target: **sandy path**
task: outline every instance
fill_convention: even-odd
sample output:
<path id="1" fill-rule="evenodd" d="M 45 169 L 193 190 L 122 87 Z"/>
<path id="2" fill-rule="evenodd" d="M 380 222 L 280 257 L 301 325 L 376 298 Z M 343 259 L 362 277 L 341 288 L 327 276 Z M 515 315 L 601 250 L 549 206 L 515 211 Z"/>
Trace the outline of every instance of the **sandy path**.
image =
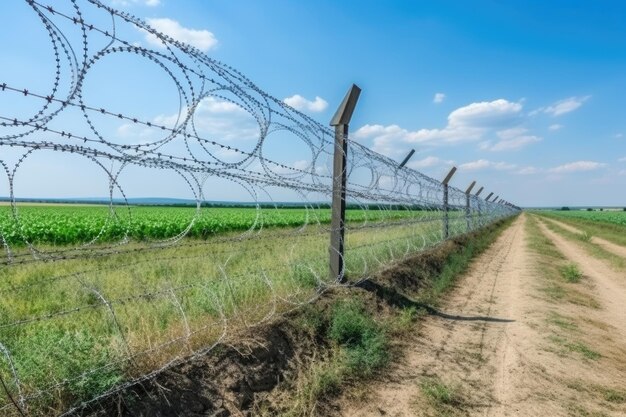
<path id="1" fill-rule="evenodd" d="M 626 247 L 622 246 L 601 238 L 594 236 L 591 238 L 591 242 L 616 255 L 622 257 L 626 259 Z M 583 234 L 583 231 L 563 222 L 555 220 L 551 218 L 549 219 L 543 217 L 541 218 L 556 224 L 561 227 L 573 233 L 579 234 Z"/>
<path id="2" fill-rule="evenodd" d="M 419 381 L 424 377 L 436 375 L 452 383 L 459 383 L 472 388 L 472 415 L 507 415 L 525 395 L 524 390 L 517 386 L 515 375 L 525 373 L 519 366 L 524 348 L 527 330 L 520 320 L 527 312 L 520 304 L 525 298 L 522 293 L 529 280 L 528 267 L 528 253 L 525 246 L 524 227 L 525 217 L 521 216 L 513 225 L 502 234 L 492 246 L 475 261 L 445 304 L 445 314 L 462 316 L 464 320 L 450 320 L 432 316 L 427 318 L 403 362 L 393 369 L 389 380 L 375 384 L 376 401 L 349 407 L 341 414 L 345 416 L 408 416 L 417 415 L 413 405 Z M 524 408 L 532 414 L 533 404 L 527 403 Z"/>
<path id="3" fill-rule="evenodd" d="M 597 298 L 601 305 L 604 312 L 604 321 L 615 327 L 620 333 L 624 342 L 626 342 L 626 273 L 622 272 L 617 272 L 604 262 L 588 255 L 584 250 L 574 243 L 569 241 L 546 227 L 544 223 L 540 223 L 541 228 L 543 233 L 551 239 L 558 250 L 562 253 L 570 260 L 578 265 L 583 274 L 595 284 Z"/>
<path id="4" fill-rule="evenodd" d="M 523 214 L 474 262 L 443 304 L 442 312 L 457 319 L 428 316 L 422 322 L 417 333 L 403 344 L 404 356 L 396 360 L 385 374 L 362 390 L 360 397 L 347 396 L 339 401 L 337 415 L 350 417 L 467 416 L 555 416 L 589 415 L 626 416 L 626 406 L 609 404 L 595 387 L 626 387 L 626 321 L 624 303 L 626 277 L 617 277 L 615 273 L 542 225 L 541 229 L 567 257 L 579 263 L 592 282 L 572 284 L 572 288 L 598 300 L 602 307 L 595 309 L 561 300 L 551 300 L 544 291 L 548 284 L 539 264 L 539 255 L 529 250 L 526 227 L 527 215 Z M 423 389 L 425 382 L 435 380 L 455 389 L 461 398 L 457 403 L 433 405 Z M 586 360 L 581 354 L 566 350 L 567 343 L 585 343 L 602 353 L 601 360 Z M 557 313 L 575 322 L 577 329 L 565 330 L 548 323 L 548 318 Z"/>

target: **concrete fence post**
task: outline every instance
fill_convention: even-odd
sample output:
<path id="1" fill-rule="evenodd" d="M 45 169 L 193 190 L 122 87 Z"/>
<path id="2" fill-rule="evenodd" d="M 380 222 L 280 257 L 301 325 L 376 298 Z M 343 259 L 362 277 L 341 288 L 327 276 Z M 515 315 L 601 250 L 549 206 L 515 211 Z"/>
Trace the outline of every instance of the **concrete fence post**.
<path id="1" fill-rule="evenodd" d="M 471 192 L 473 188 L 476 184 L 476 181 L 473 181 L 467 189 L 465 193 L 466 197 L 465 215 L 466 217 L 467 232 L 471 231 Z"/>
<path id="2" fill-rule="evenodd" d="M 449 235 L 449 201 L 448 203 L 449 195 L 449 182 L 457 169 L 456 167 L 452 167 L 452 168 L 442 182 L 443 186 L 443 206 L 444 210 L 443 229 L 443 233 L 444 239 L 448 239 Z"/>
<path id="3" fill-rule="evenodd" d="M 335 136 L 333 166 L 333 184 L 331 214 L 331 231 L 329 253 L 330 251 L 330 278 L 341 283 L 345 282 L 344 259 L 345 217 L 346 201 L 347 159 L 349 123 L 360 94 L 361 89 L 353 84 L 329 124 L 335 128 Z"/>

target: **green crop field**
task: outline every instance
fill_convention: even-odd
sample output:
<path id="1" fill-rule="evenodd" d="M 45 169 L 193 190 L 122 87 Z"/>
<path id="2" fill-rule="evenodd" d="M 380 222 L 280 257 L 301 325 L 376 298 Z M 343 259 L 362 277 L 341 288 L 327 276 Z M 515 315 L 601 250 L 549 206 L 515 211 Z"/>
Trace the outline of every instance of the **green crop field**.
<path id="1" fill-rule="evenodd" d="M 52 205 L 19 205 L 18 211 L 19 224 L 15 219 L 8 205 L 0 206 L 0 232 L 9 245 L 21 244 L 25 241 L 40 244 L 80 244 L 93 241 L 102 242 L 114 242 L 127 237 L 136 241 L 165 239 L 175 237 L 183 233 L 188 237 L 205 238 L 222 233 L 272 227 L 298 227 L 310 224 L 322 224 L 330 222 L 330 210 L 325 208 L 308 209 L 302 208 L 202 208 L 198 211 L 192 207 L 169 207 L 147 206 L 114 207 L 111 211 L 108 206 L 62 205 Z M 347 222 L 382 221 L 418 216 L 441 216 L 436 212 L 423 212 L 400 210 L 371 210 L 351 209 L 346 212 Z"/>
<path id="2" fill-rule="evenodd" d="M 592 221 L 626 226 L 626 211 L 593 211 L 571 210 L 552 210 L 554 211 L 541 212 L 547 214 L 567 218 L 582 219 Z"/>

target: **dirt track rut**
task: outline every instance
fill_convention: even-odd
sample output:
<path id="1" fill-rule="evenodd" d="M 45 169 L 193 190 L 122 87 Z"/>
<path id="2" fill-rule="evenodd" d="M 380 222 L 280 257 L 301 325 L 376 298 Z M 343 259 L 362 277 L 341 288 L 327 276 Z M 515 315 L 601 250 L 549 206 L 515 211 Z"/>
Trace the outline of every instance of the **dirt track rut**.
<path id="1" fill-rule="evenodd" d="M 624 247 L 604 239 L 595 236 L 591 237 L 591 242 L 616 255 L 622 257 L 626 259 L 626 247 Z M 574 227 L 568 224 L 552 219 L 547 220 L 552 222 L 565 229 L 573 233 L 580 234 L 584 234 L 581 230 Z"/>
<path id="2" fill-rule="evenodd" d="M 586 277 L 591 280 L 595 287 L 597 293 L 597 297 L 601 305 L 601 309 L 604 313 L 605 322 L 610 323 L 619 331 L 626 344 L 626 274 L 616 271 L 604 262 L 589 256 L 583 249 L 554 232 L 550 230 L 543 224 L 541 224 L 542 232 L 552 240 L 557 249 L 578 266 Z"/>
<path id="3" fill-rule="evenodd" d="M 578 262 L 591 282 L 579 285 L 589 298 L 596 297 L 600 305 L 598 311 L 570 303 L 550 304 L 542 290 L 543 286 L 538 269 L 537 255 L 529 250 L 526 225 L 529 215 L 523 214 L 473 263 L 446 300 L 442 312 L 457 319 L 427 316 L 420 325 L 418 333 L 404 344 L 405 355 L 357 398 L 347 396 L 340 401 L 340 415 L 349 417 L 366 416 L 550 416 L 593 415 L 586 412 L 602 409 L 601 415 L 626 416 L 626 405 L 605 404 L 596 392 L 602 384 L 619 387 L 626 386 L 626 339 L 622 338 L 626 329 L 624 280 L 600 261 L 590 258 L 578 248 L 541 225 L 541 230 L 565 256 Z M 560 329 L 553 334 L 546 320 L 557 312 L 580 324 L 580 330 L 572 330 L 574 337 L 586 337 L 601 343 L 601 359 L 587 360 L 567 349 L 582 346 L 582 342 L 561 341 Z M 434 406 L 425 393 L 424 385 L 430 381 L 437 381 L 459 393 L 459 399 L 446 404 Z"/>

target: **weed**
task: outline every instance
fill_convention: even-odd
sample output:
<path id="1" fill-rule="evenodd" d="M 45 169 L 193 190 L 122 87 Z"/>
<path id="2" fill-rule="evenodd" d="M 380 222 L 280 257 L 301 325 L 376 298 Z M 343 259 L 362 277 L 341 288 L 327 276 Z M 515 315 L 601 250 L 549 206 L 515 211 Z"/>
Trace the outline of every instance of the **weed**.
<path id="1" fill-rule="evenodd" d="M 387 346 L 388 342 L 387 337 L 380 325 L 373 320 L 365 311 L 361 303 L 353 300 L 347 300 L 338 303 L 333 312 L 329 329 L 329 339 L 344 348 L 347 364 L 350 370 L 356 374 L 363 375 L 369 375 L 388 361 Z"/>
<path id="2" fill-rule="evenodd" d="M 592 360 L 597 360 L 603 356 L 599 353 L 590 349 L 589 347 L 584 344 L 580 342 L 576 342 L 574 343 L 569 343 L 565 345 L 570 351 L 577 352 L 581 354 L 586 358 Z"/>
<path id="3" fill-rule="evenodd" d="M 422 312 L 423 309 L 418 310 L 416 307 L 410 306 L 412 307 L 402 308 L 398 314 L 393 317 L 388 321 L 387 326 L 390 332 L 394 335 L 401 335 L 408 332 L 413 326 L 416 321 Z"/>
<path id="4" fill-rule="evenodd" d="M 591 349 L 586 345 L 581 342 L 571 342 L 559 336 L 552 335 L 547 338 L 554 343 L 560 346 L 564 349 L 561 353 L 572 352 L 581 354 L 584 358 L 592 360 L 596 360 L 601 358 L 603 356 L 601 354 Z"/>
<path id="5" fill-rule="evenodd" d="M 573 263 L 570 263 L 562 267 L 560 271 L 562 276 L 566 281 L 571 283 L 575 283 L 579 282 L 582 277 L 582 273 L 579 269 L 577 265 Z"/>
<path id="6" fill-rule="evenodd" d="M 561 300 L 565 298 L 566 294 L 564 288 L 558 285 L 552 284 L 550 284 L 540 289 L 547 295 L 552 299 L 555 300 Z"/>
<path id="7" fill-rule="evenodd" d="M 626 393 L 622 391 L 618 391 L 611 389 L 605 389 L 603 393 L 604 399 L 609 402 L 623 404 L 621 403 L 626 403 Z"/>
<path id="8" fill-rule="evenodd" d="M 547 317 L 547 322 L 560 328 L 568 330 L 575 330 L 578 328 L 577 325 L 567 318 L 555 312 L 550 312 L 548 319 Z"/>
<path id="9" fill-rule="evenodd" d="M 457 406 L 462 404 L 462 398 L 460 395 L 459 388 L 455 386 L 450 386 L 446 384 L 438 378 L 428 378 L 420 384 L 421 391 L 431 403 L 432 405 L 436 407 L 444 405 L 451 406 Z"/>
<path id="10" fill-rule="evenodd" d="M 590 411 L 583 407 L 577 404 L 571 404 L 567 407 L 570 414 L 568 415 L 579 417 L 607 417 L 607 415 L 601 412 Z"/>
<path id="11" fill-rule="evenodd" d="M 325 325 L 325 318 L 323 312 L 319 309 L 311 305 L 306 305 L 302 307 L 302 312 L 298 315 L 294 321 L 294 324 L 301 329 L 311 336 L 314 337 L 320 333 L 322 329 Z"/>

